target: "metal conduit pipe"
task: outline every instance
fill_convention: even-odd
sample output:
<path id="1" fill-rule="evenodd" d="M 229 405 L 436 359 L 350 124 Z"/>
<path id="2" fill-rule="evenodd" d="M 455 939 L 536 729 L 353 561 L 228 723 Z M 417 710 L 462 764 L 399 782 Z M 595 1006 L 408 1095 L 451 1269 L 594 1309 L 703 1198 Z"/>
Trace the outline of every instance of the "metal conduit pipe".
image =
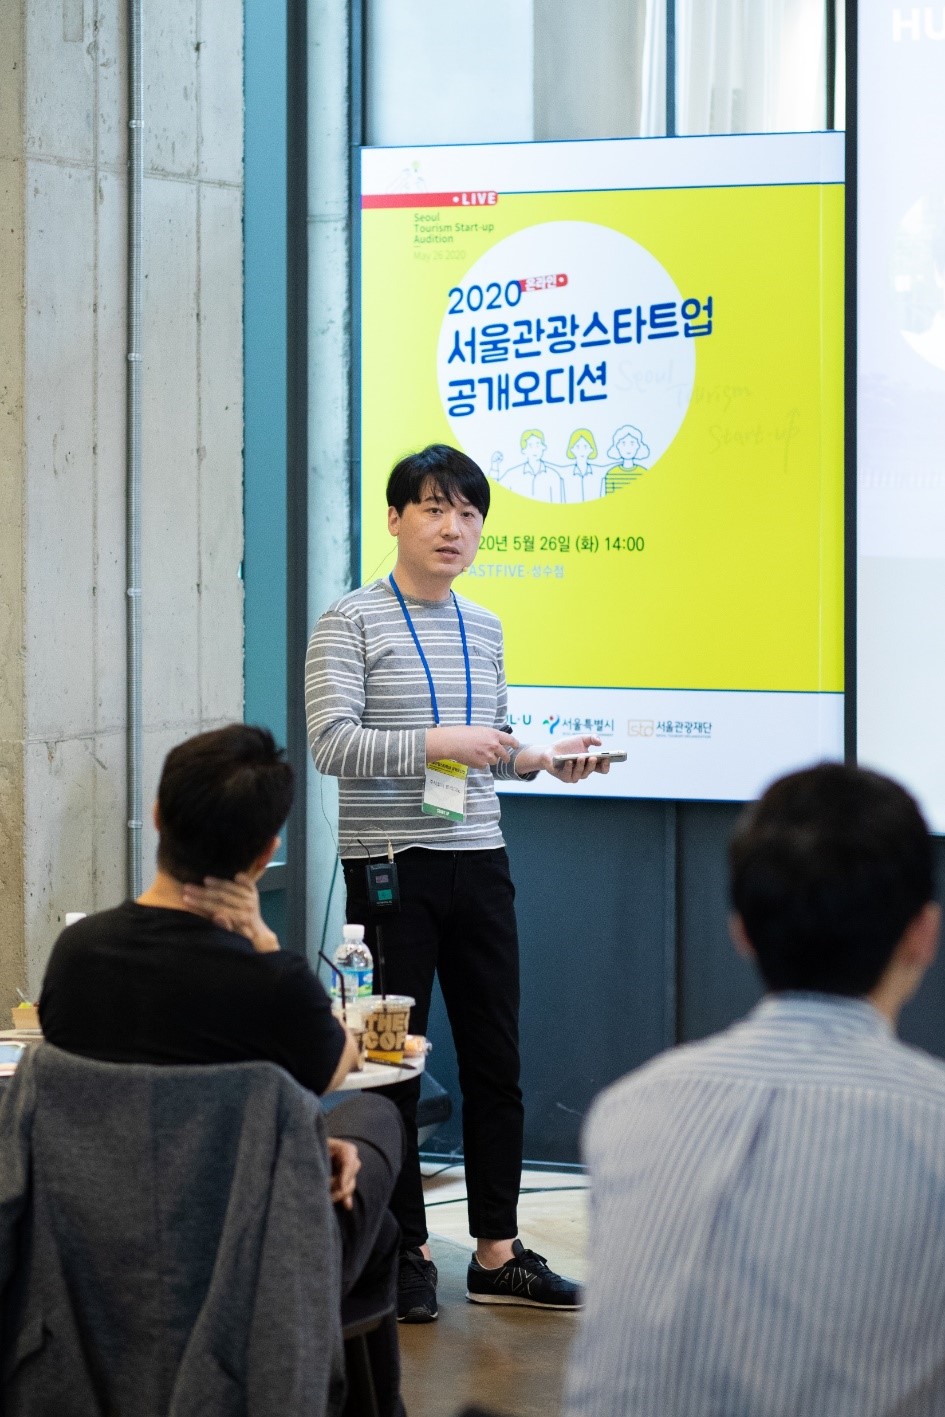
<path id="1" fill-rule="evenodd" d="M 142 0 L 128 0 L 128 92 L 129 114 L 127 252 L 127 375 L 126 398 L 126 562 L 127 608 L 126 626 L 127 742 L 126 746 L 128 834 L 127 869 L 129 893 L 133 900 L 142 892 L 142 773 L 143 739 L 142 725 L 141 644 L 141 359 L 143 134 L 142 36 Z"/>

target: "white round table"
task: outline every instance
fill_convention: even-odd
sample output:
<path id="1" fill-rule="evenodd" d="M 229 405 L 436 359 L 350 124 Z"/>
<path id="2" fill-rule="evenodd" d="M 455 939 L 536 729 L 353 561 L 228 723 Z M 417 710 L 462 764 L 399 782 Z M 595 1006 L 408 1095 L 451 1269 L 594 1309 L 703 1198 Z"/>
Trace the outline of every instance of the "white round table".
<path id="1" fill-rule="evenodd" d="M 402 1065 L 366 1061 L 361 1069 L 350 1071 L 334 1091 L 362 1090 L 385 1086 L 410 1080 L 411 1077 L 418 1076 L 425 1070 L 426 1054 L 407 1056 Z"/>

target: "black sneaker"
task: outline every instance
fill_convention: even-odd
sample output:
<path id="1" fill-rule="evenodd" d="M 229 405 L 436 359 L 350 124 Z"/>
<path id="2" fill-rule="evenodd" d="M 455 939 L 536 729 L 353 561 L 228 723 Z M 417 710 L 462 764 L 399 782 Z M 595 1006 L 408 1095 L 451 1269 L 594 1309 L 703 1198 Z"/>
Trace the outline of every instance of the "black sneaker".
<path id="1" fill-rule="evenodd" d="M 579 1285 L 550 1270 L 544 1257 L 525 1247 L 517 1238 L 512 1245 L 514 1258 L 496 1269 L 485 1269 L 473 1254 L 467 1273 L 466 1299 L 479 1303 L 516 1305 L 577 1311 L 583 1306 Z"/>
<path id="2" fill-rule="evenodd" d="M 434 1322 L 438 1314 L 436 1291 L 438 1276 L 437 1268 L 433 1262 L 425 1259 L 419 1248 L 413 1248 L 400 1252 L 397 1301 L 397 1317 L 399 1322 L 414 1323 Z"/>

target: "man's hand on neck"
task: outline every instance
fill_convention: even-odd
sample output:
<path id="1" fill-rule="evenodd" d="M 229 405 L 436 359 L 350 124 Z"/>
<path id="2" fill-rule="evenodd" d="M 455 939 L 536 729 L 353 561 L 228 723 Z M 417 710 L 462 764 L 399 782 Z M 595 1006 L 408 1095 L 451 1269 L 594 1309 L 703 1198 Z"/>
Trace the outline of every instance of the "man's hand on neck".
<path id="1" fill-rule="evenodd" d="M 222 928 L 244 936 L 249 939 L 254 949 L 260 953 L 277 952 L 280 947 L 275 933 L 265 924 L 261 914 L 259 893 L 251 873 L 241 872 L 232 881 L 206 877 L 202 886 L 188 884 L 183 887 L 183 899 L 188 908 L 206 917 Z"/>
<path id="2" fill-rule="evenodd" d="M 136 901 L 140 905 L 186 911 L 210 920 L 219 927 L 244 936 L 258 953 L 276 952 L 280 948 L 278 938 L 262 919 L 258 891 L 253 876 L 248 873 L 240 873 L 231 881 L 207 877 L 202 885 L 183 883 L 159 869 L 152 884 Z"/>

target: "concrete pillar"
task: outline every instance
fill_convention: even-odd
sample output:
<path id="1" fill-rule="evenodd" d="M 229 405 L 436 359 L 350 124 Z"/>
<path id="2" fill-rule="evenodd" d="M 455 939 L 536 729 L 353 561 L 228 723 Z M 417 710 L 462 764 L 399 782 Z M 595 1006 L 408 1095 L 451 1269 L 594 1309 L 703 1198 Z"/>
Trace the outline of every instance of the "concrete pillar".
<path id="1" fill-rule="evenodd" d="M 64 911 L 102 909 L 124 898 L 126 878 L 125 735 L 125 280 L 127 78 L 123 0 L 0 0 L 0 671 L 0 1011 L 21 987 L 35 995 Z M 238 0 L 168 0 L 145 8 L 145 226 L 143 514 L 145 797 L 151 799 L 164 753 L 176 740 L 242 714 L 242 298 L 242 7 Z M 154 836 L 145 836 L 145 879 L 153 862 Z"/>
<path id="2" fill-rule="evenodd" d="M 23 972 L 23 708 L 23 663 L 24 609 L 22 592 L 25 489 L 22 476 L 25 438 L 23 400 L 25 261 L 24 218 L 26 179 L 22 137 L 25 28 L 18 4 L 0 0 L 0 185 L 0 771 L 0 979 L 19 980 Z M 0 1001 L 6 998 L 7 988 L 0 989 Z"/>

